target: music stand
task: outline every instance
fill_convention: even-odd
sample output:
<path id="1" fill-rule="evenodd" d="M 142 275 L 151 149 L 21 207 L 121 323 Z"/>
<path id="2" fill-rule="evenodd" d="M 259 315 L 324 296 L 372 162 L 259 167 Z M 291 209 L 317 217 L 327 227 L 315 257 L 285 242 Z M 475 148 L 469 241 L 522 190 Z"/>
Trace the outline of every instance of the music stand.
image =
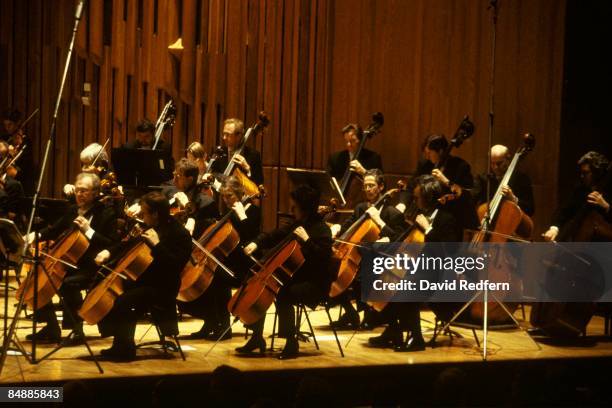
<path id="1" fill-rule="evenodd" d="M 335 178 L 329 176 L 327 172 L 320 170 L 313 170 L 297 168 L 287 168 L 287 173 L 292 183 L 296 186 L 303 184 L 309 185 L 321 192 L 321 201 L 328 201 L 332 199 L 336 199 L 342 207 L 346 205 L 346 201 Z"/>
<path id="2" fill-rule="evenodd" d="M 3 338 L 7 337 L 8 321 L 9 287 L 9 272 L 11 264 L 18 264 L 21 257 L 21 253 L 25 244 L 22 236 L 14 222 L 8 219 L 0 218 L 0 269 L 4 279 L 5 286 L 4 295 Z M 16 337 L 12 337 L 11 341 L 15 347 L 12 351 L 17 351 L 27 358 L 29 358 L 23 347 L 18 341 Z"/>
<path id="3" fill-rule="evenodd" d="M 149 188 L 152 186 L 159 186 L 164 182 L 172 178 L 174 168 L 174 164 L 171 151 L 164 149 L 151 150 L 147 149 L 113 148 L 111 153 L 113 167 L 117 176 L 117 181 L 120 185 L 127 186 L 134 186 L 140 188 Z"/>

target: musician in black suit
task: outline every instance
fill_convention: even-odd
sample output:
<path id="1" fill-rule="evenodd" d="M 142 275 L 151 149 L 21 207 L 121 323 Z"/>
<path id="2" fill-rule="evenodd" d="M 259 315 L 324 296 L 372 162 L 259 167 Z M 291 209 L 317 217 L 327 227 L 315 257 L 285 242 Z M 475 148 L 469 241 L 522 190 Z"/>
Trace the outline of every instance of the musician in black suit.
<path id="1" fill-rule="evenodd" d="M 129 141 L 124 144 L 122 148 L 131 149 L 152 149 L 155 142 L 155 124 L 148 119 L 145 118 L 139 122 L 136 127 L 136 135 L 135 139 Z M 164 141 L 160 138 L 158 143 L 156 149 L 169 149 L 169 146 L 167 147 Z"/>
<path id="2" fill-rule="evenodd" d="M 416 178 L 412 196 L 420 212 L 415 220 L 419 227 L 425 234 L 425 242 L 457 242 L 462 240 L 462 230 L 452 214 L 443 207 L 439 208 L 438 199 L 442 196 L 443 189 L 440 182 L 431 175 L 423 175 Z M 422 335 L 420 324 L 420 306 L 418 302 L 389 302 L 382 313 L 388 325 L 381 335 L 368 339 L 369 345 L 373 347 L 392 347 L 397 351 L 421 351 L 425 349 L 425 342 Z M 403 331 L 407 331 L 406 341 L 403 338 Z"/>
<path id="3" fill-rule="evenodd" d="M 244 134 L 244 124 L 241 120 L 234 118 L 224 120 L 223 135 L 223 148 L 226 154 L 219 157 L 212 166 L 212 173 L 222 174 L 225 170 L 228 164 L 228 160 L 232 159 L 241 169 L 255 184 L 259 185 L 263 184 L 263 170 L 260 152 L 248 146 L 244 146 L 241 154 L 234 154 L 239 147 Z"/>
<path id="4" fill-rule="evenodd" d="M 600 212 L 608 222 L 612 221 L 612 215 L 610 209 L 610 200 L 612 196 L 612 186 L 605 184 L 609 169 L 609 160 L 602 154 L 594 151 L 590 151 L 583 155 L 578 161 L 578 166 L 580 178 L 580 182 L 574 189 L 571 196 L 555 211 L 552 224 L 546 232 L 542 234 L 546 241 L 555 241 L 560 230 L 573 219 L 584 206 L 588 204 L 594 209 Z"/>
<path id="5" fill-rule="evenodd" d="M 355 157 L 356 151 L 361 139 L 364 137 L 362 128 L 357 124 L 348 124 L 342 130 L 342 134 L 346 144 L 346 149 L 344 150 L 332 153 L 328 158 L 327 169 L 328 174 L 339 182 L 348 168 L 352 171 L 362 176 L 365 174 L 366 170 L 375 169 L 383 169 L 381 156 L 377 153 L 366 148 L 363 148 L 358 158 Z"/>
<path id="6" fill-rule="evenodd" d="M 63 298 L 63 305 L 64 311 L 62 324 L 64 328 L 73 328 L 74 336 L 64 340 L 63 345 L 75 345 L 83 342 L 83 323 L 77 313 L 83 301 L 81 294 L 81 290 L 89 288 L 98 268 L 94 261 L 96 254 L 101 250 L 115 243 L 118 239 L 115 226 L 116 220 L 115 210 L 98 201 L 100 186 L 100 181 L 97 175 L 90 173 L 81 173 L 76 177 L 75 188 L 76 204 L 68 209 L 67 213 L 52 225 L 40 231 L 40 240 L 55 240 L 63 233 L 74 226 L 79 228 L 89 241 L 89 246 L 77 264 L 77 270 L 66 267 L 66 275 L 59 290 Z M 60 340 L 61 332 L 51 301 L 36 312 L 36 320 L 48 324 L 35 334 L 26 336 L 29 341 L 35 337 L 38 341 L 45 341 L 56 342 Z M 34 239 L 34 231 L 27 238 L 31 243 Z"/>
<path id="7" fill-rule="evenodd" d="M 366 170 L 363 182 L 363 188 L 365 192 L 366 201 L 357 204 L 351 217 L 341 226 L 336 224 L 331 227 L 333 237 L 341 236 L 347 230 L 365 213 L 381 228 L 379 241 L 393 242 L 406 227 L 402 213 L 392 206 L 384 203 L 380 210 L 373 205 L 380 199 L 385 189 L 384 176 L 381 170 L 377 169 Z M 345 312 L 338 320 L 331 324 L 338 328 L 357 328 L 359 324 L 359 313 L 353 306 L 350 300 L 355 299 L 359 310 L 364 310 L 364 319 L 362 323 L 362 328 L 369 329 L 375 325 L 375 313 L 364 303 L 360 299 L 361 292 L 358 278 L 352 284 L 352 293 L 344 292 L 335 299 L 344 308 Z"/>
<path id="8" fill-rule="evenodd" d="M 10 156 L 9 160 L 12 160 L 20 150 L 21 152 L 19 156 L 14 162 L 13 167 L 16 173 L 11 176 L 20 182 L 26 194 L 31 195 L 34 189 L 36 171 L 34 161 L 34 155 L 32 145 L 24 133 L 24 131 L 21 127 L 22 113 L 17 110 L 8 109 L 3 113 L 2 120 L 3 129 L 0 135 L 0 141 L 6 142 Z"/>
<path id="9" fill-rule="evenodd" d="M 14 178 L 14 169 L 8 168 L 4 174 L 0 176 L 0 216 L 12 220 L 20 230 L 24 230 L 25 222 L 24 202 L 25 196 L 24 189 L 21 182 Z M 8 144 L 4 141 L 0 141 L 0 161 L 6 159 L 10 161 Z"/>
<path id="10" fill-rule="evenodd" d="M 198 339 L 223 340 L 230 339 L 232 335 L 231 330 L 227 330 L 230 324 L 230 318 L 227 305 L 231 297 L 231 287 L 238 287 L 247 276 L 252 263 L 242 250 L 243 245 L 256 239 L 260 231 L 261 217 L 261 208 L 251 203 L 242 203 L 245 194 L 244 187 L 238 178 L 230 176 L 223 182 L 220 193 L 226 212 L 231 212 L 229 220 L 232 226 L 239 233 L 240 241 L 235 250 L 231 252 L 223 262 L 234 275 L 233 279 L 221 266 L 217 268 L 211 284 L 199 298 L 190 302 L 179 302 L 179 309 L 183 312 L 204 319 L 204 324 L 200 330 L 189 335 L 188 339 Z"/>
<path id="11" fill-rule="evenodd" d="M 111 360 L 129 361 L 135 358 L 134 334 L 139 314 L 148 308 L 154 307 L 165 314 L 176 319 L 176 298 L 180 285 L 180 274 L 191 253 L 191 239 L 186 229 L 170 215 L 168 199 L 159 192 L 150 192 L 141 198 L 141 216 L 148 229 L 141 236 L 150 247 L 153 260 L 136 281 L 123 281 L 124 293 L 117 298 L 111 311 L 99 324 L 100 333 L 104 336 L 110 335 L 114 336 L 112 347 L 101 351 L 102 356 Z M 121 251 L 121 245 L 99 252 L 95 260 L 97 264 L 104 264 L 111 256 L 111 252 Z"/>
<path id="12" fill-rule="evenodd" d="M 285 346 L 278 359 L 294 358 L 298 355 L 299 347 L 296 335 L 296 327 L 294 305 L 302 303 L 310 307 L 314 307 L 327 297 L 333 277 L 329 270 L 328 265 L 331 258 L 332 239 L 330 230 L 317 212 L 320 195 L 318 191 L 309 186 L 301 185 L 290 193 L 291 209 L 296 221 L 293 225 L 275 230 L 269 233 L 261 233 L 256 240 L 247 245 L 244 249 L 245 253 L 249 255 L 259 248 L 272 248 L 290 234 L 294 235 L 300 244 L 305 261 L 302 265 L 293 275 L 287 284 L 280 289 L 276 300 L 279 322 L 279 336 L 287 338 Z M 266 345 L 263 335 L 265 316 L 252 326 L 253 336 L 245 345 L 236 349 L 241 354 L 248 354 L 257 349 L 264 353 Z"/>
<path id="13" fill-rule="evenodd" d="M 184 223 L 185 227 L 191 235 L 197 238 L 201 235 L 207 226 L 214 222 L 218 215 L 218 208 L 216 203 L 213 198 L 208 195 L 202 193 L 197 183 L 199 171 L 198 167 L 196 163 L 185 158 L 181 158 L 175 165 L 173 184 L 165 188 L 163 192 L 176 210 L 180 211 L 179 219 Z"/>
<path id="14" fill-rule="evenodd" d="M 444 154 L 449 147 L 449 143 L 444 135 L 432 134 L 427 137 L 422 145 L 423 159 L 418 163 L 415 175 L 418 176 L 428 174 L 432 175 L 439 180 L 443 188 L 443 196 L 454 198 L 446 203 L 447 210 L 452 213 L 463 229 L 476 229 L 479 225 L 479 220 L 476 211 L 473 198 L 470 192 L 474 185 L 474 180 L 469 163 L 459 157 L 448 154 Z M 400 194 L 400 203 L 396 206 L 402 213 L 410 200 L 411 188 Z"/>
<path id="15" fill-rule="evenodd" d="M 484 203 L 492 199 L 499 186 L 500 182 L 506 173 L 512 159 L 509 149 L 505 146 L 501 145 L 494 145 L 491 149 L 491 157 L 490 164 L 491 172 L 488 178 L 490 182 L 488 200 L 487 197 L 487 174 L 478 175 L 475 181 L 475 185 L 473 195 L 479 205 Z M 509 200 L 517 204 L 526 215 L 533 216 L 535 209 L 532 185 L 531 180 L 528 175 L 517 169 L 515 169 L 509 181 L 508 185 L 503 187 L 503 195 Z"/>

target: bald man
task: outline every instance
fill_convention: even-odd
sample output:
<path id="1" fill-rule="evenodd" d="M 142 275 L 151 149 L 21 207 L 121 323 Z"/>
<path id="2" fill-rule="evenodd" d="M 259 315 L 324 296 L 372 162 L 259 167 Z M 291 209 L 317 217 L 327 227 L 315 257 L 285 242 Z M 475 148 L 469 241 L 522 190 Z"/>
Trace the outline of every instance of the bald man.
<path id="1" fill-rule="evenodd" d="M 503 193 L 506 198 L 516 203 L 527 215 L 532 216 L 535 210 L 532 186 L 530 177 L 516 168 L 507 186 L 503 186 Z M 512 155 L 506 146 L 497 144 L 491 148 L 491 160 L 490 165 L 491 173 L 489 174 L 490 184 L 490 189 L 489 200 L 493 197 L 512 160 Z M 487 177 L 483 174 L 476 177 L 475 189 L 474 193 L 477 199 L 479 205 L 487 201 Z"/>

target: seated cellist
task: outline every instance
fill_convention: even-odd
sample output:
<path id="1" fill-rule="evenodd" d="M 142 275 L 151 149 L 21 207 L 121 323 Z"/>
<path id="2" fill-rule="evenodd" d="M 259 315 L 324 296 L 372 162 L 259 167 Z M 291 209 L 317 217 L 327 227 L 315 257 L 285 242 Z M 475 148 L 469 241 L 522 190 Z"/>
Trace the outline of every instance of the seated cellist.
<path id="1" fill-rule="evenodd" d="M 317 212 L 320 192 L 307 185 L 301 185 L 290 193 L 291 211 L 295 218 L 295 223 L 288 227 L 278 229 L 271 232 L 260 234 L 256 240 L 248 244 L 244 249 L 245 253 L 249 255 L 259 248 L 271 248 L 289 234 L 294 234 L 300 243 L 302 252 L 305 260 L 302 266 L 295 272 L 287 285 L 283 286 L 278 295 L 276 300 L 279 322 L 279 337 L 286 337 L 286 344 L 278 359 L 294 358 L 298 355 L 299 347 L 296 335 L 296 326 L 294 309 L 293 305 L 301 303 L 311 307 L 315 306 L 327 297 L 333 277 L 329 272 L 328 267 L 331 256 L 332 239 L 330 230 Z M 262 354 L 267 346 L 263 336 L 265 316 L 252 326 L 253 336 L 245 345 L 236 349 L 241 354 L 248 354 L 258 349 Z"/>
<path id="2" fill-rule="evenodd" d="M 140 235 L 151 248 L 152 262 L 136 281 L 124 281 L 124 293 L 117 298 L 111 311 L 99 324 L 100 333 L 104 336 L 114 335 L 112 347 L 101 351 L 101 355 L 110 360 L 128 361 L 135 359 L 135 349 L 134 336 L 138 315 L 144 310 L 153 306 L 168 313 L 176 313 L 176 298 L 180 284 L 180 273 L 191 254 L 191 239 L 186 229 L 170 215 L 168 201 L 164 195 L 158 192 L 149 192 L 140 199 L 142 221 L 149 228 Z M 112 253 L 121 249 L 116 245 L 113 249 L 100 251 L 94 260 L 101 265 L 109 260 Z"/>
<path id="3" fill-rule="evenodd" d="M 425 233 L 425 242 L 457 242 L 462 240 L 462 232 L 460 226 L 450 211 L 444 206 L 440 206 L 438 200 L 442 196 L 443 190 L 442 184 L 433 176 L 427 175 L 421 175 L 414 180 L 414 188 L 411 195 L 415 202 L 419 212 L 415 220 L 419 227 Z M 420 323 L 420 304 L 416 302 L 390 302 L 382 312 L 383 319 L 388 325 L 381 335 L 368 339 L 368 344 L 372 347 L 391 347 L 398 351 L 421 351 L 425 349 L 425 343 L 422 335 Z M 408 332 L 405 341 L 403 337 L 403 330 Z"/>
<path id="4" fill-rule="evenodd" d="M 232 335 L 231 330 L 226 330 L 230 324 L 230 317 L 227 305 L 231 297 L 231 288 L 238 286 L 246 275 L 252 263 L 248 257 L 242 252 L 243 245 L 256 239 L 260 231 L 261 217 L 261 207 L 250 203 L 243 204 L 242 200 L 245 194 L 244 187 L 238 178 L 230 175 L 222 184 L 220 191 L 223 205 L 227 211 L 231 212 L 229 221 L 238 233 L 240 240 L 235 250 L 230 253 L 225 261 L 225 265 L 234 273 L 235 277 L 231 277 L 218 267 L 211 284 L 206 290 L 203 295 L 191 302 L 179 302 L 179 309 L 184 312 L 203 319 L 205 323 L 200 330 L 189 335 L 189 339 L 199 339 L 222 340 L 230 339 Z"/>
<path id="5" fill-rule="evenodd" d="M 343 225 L 335 224 L 331 227 L 333 238 L 339 236 L 364 214 L 368 213 L 370 217 L 381 229 L 380 238 L 387 241 L 393 241 L 397 235 L 405 229 L 404 219 L 402 213 L 391 205 L 385 203 L 381 210 L 373 206 L 379 199 L 385 190 L 384 175 L 380 169 L 370 169 L 365 172 L 363 183 L 366 200 L 356 205 L 352 215 Z M 375 314 L 360 298 L 361 291 L 359 285 L 358 278 L 353 283 L 352 295 L 347 291 L 340 295 L 336 300 L 340 302 L 345 312 L 338 320 L 332 323 L 336 328 L 358 328 L 360 321 L 358 311 L 353 307 L 351 300 L 355 298 L 359 310 L 364 309 L 364 318 L 362 324 L 362 329 L 371 329 L 375 324 Z"/>
<path id="6" fill-rule="evenodd" d="M 59 290 L 63 298 L 64 314 L 62 324 L 65 329 L 73 328 L 75 336 L 65 339 L 64 345 L 73 345 L 83 343 L 83 324 L 77 313 L 82 303 L 81 290 L 89 287 L 98 268 L 94 261 L 96 254 L 101 250 L 113 244 L 118 238 L 116 234 L 116 219 L 114 210 L 109 208 L 99 201 L 100 180 L 97 175 L 90 173 L 81 173 L 76 177 L 75 188 L 75 196 L 76 204 L 69 208 L 66 214 L 51 226 L 41 230 L 39 239 L 43 241 L 56 239 L 65 231 L 74 226 L 78 227 L 89 240 L 89 247 L 77 264 L 78 270 L 66 268 L 66 276 Z M 48 324 L 35 334 L 25 337 L 30 341 L 35 337 L 37 341 L 58 342 L 61 336 L 61 331 L 51 301 L 35 313 L 36 320 Z M 31 243 L 34 239 L 34 232 L 28 237 Z M 74 326 L 72 320 L 66 312 L 70 313 L 74 319 Z"/>

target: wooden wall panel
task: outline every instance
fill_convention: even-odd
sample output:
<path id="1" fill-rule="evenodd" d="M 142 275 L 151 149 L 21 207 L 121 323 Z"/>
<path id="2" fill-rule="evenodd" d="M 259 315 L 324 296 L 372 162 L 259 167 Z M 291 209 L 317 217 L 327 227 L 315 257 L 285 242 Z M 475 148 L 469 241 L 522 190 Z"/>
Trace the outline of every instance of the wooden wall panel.
<path id="1" fill-rule="evenodd" d="M 144 116 L 154 121 L 168 99 L 173 98 L 179 110 L 175 127 L 166 135 L 177 158 L 191 141 L 201 140 L 208 150 L 221 142 L 222 120 L 235 115 L 251 126 L 262 109 L 270 115 L 271 125 L 251 143 L 262 151 L 268 195 L 264 209 L 265 227 L 275 226 L 277 210 L 287 211 L 288 182 L 285 167 L 324 168 L 329 154 L 344 147 L 339 130 L 350 121 L 367 126 L 374 111 L 385 113 L 385 127 L 368 145 L 383 154 L 385 170 L 393 180 L 412 171 L 418 159 L 420 140 L 431 131 L 452 135 L 464 114 L 470 114 L 478 131 L 458 152 L 480 173 L 486 168 L 491 58 L 491 13 L 486 0 L 173 0 L 143 1 L 140 18 L 138 0 L 90 0 L 78 34 L 77 51 L 61 106 L 57 138 L 49 164 L 44 194 L 58 197 L 62 185 L 78 171 L 78 152 L 84 145 L 110 137 L 114 148 L 134 136 L 135 123 Z M 538 139 L 538 148 L 523 166 L 533 176 L 538 203 L 555 196 L 556 167 L 546 165 L 558 159 L 565 2 L 553 0 L 500 1 L 496 50 L 494 143 L 504 143 L 516 149 L 521 132 L 532 131 Z M 42 114 L 27 130 L 36 143 L 36 157 L 40 160 L 51 121 L 51 116 L 72 27 L 76 0 L 5 0 L 0 3 L 0 74 L 0 104 L 29 112 L 40 106 Z M 184 50 L 173 57 L 167 48 L 181 37 Z M 549 219 L 546 210 L 537 213 L 536 222 L 540 229 Z M 111 21 L 105 21 L 106 6 L 112 6 Z M 110 28 L 110 43 L 105 43 L 105 24 Z M 84 96 L 83 83 L 91 84 L 91 93 Z M 84 106 L 81 97 L 89 95 L 89 105 Z"/>

